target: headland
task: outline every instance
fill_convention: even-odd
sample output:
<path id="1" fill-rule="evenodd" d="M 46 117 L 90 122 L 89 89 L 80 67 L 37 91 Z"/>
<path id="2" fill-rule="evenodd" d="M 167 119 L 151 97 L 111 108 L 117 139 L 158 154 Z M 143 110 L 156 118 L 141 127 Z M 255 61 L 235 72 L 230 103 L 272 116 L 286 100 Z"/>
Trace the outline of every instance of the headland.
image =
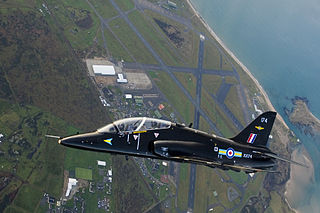
<path id="1" fill-rule="evenodd" d="M 285 109 L 291 123 L 298 127 L 304 134 L 313 136 L 318 135 L 320 134 L 320 120 L 311 113 L 308 106 L 308 102 L 307 98 L 299 97 L 297 96 L 291 100 L 294 106 L 291 110 L 289 109 Z"/>

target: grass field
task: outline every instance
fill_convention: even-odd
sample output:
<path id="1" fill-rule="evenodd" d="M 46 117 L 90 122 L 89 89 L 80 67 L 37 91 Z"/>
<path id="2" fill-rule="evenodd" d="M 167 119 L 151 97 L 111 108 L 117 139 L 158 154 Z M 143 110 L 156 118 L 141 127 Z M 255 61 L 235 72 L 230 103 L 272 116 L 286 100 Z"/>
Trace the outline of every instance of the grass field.
<path id="1" fill-rule="evenodd" d="M 194 212 L 206 212 L 208 205 L 220 202 L 220 203 L 229 208 L 232 208 L 232 206 L 236 205 L 239 200 L 237 200 L 230 202 L 227 197 L 227 191 L 228 187 L 232 187 L 236 189 L 235 185 L 230 183 L 222 182 L 220 176 L 216 173 L 214 169 L 204 166 L 197 166 L 196 186 L 195 193 Z M 214 190 L 218 194 L 216 198 L 213 194 Z M 217 170 L 220 171 L 222 170 Z"/>
<path id="2" fill-rule="evenodd" d="M 90 169 L 88 169 L 77 167 L 75 169 L 75 174 L 76 178 L 88 180 L 92 180 L 92 170 Z"/>
<path id="3" fill-rule="evenodd" d="M 254 180 L 250 182 L 249 183 L 246 189 L 246 191 L 243 198 L 243 203 L 242 201 L 243 206 L 241 208 L 245 205 L 249 197 L 255 195 L 259 193 L 259 191 L 261 184 L 262 184 L 266 174 L 258 173 L 256 173 L 255 176 Z"/>
<path id="4" fill-rule="evenodd" d="M 105 19 L 108 19 L 118 15 L 118 13 L 110 2 L 111 1 L 99 0 L 90 0 L 90 2 L 101 16 Z M 89 6 L 89 4 L 86 5 Z M 89 9 L 88 6 L 87 9 Z M 90 8 L 91 10 L 91 7 Z"/>
<path id="5" fill-rule="evenodd" d="M 41 190 L 34 186 L 30 185 L 26 186 L 22 186 L 14 201 L 14 205 L 19 207 L 23 209 L 28 212 L 34 212 L 38 206 L 38 204 L 43 194 L 41 191 Z"/>
<path id="6" fill-rule="evenodd" d="M 269 208 L 266 211 L 267 213 L 272 212 L 272 213 L 281 212 L 285 213 L 289 212 L 293 213 L 294 211 L 288 207 L 283 199 L 277 192 L 273 191 L 269 194 L 271 195 L 271 199 Z"/>
<path id="7" fill-rule="evenodd" d="M 214 75 L 207 74 L 203 74 L 202 79 L 202 86 L 210 93 L 214 95 L 217 95 L 217 93 L 222 83 L 222 77 Z"/>
<path id="8" fill-rule="evenodd" d="M 101 208 L 102 209 L 97 208 L 98 199 L 100 198 L 101 200 L 105 195 L 106 197 L 105 192 L 97 191 L 94 193 L 90 193 L 87 189 L 84 194 L 80 195 L 86 200 L 86 206 L 85 208 L 86 212 L 104 213 L 106 212 L 105 210 Z M 112 212 L 112 208 L 111 206 L 111 210 Z M 73 207 L 73 204 L 72 205 Z"/>
<path id="9" fill-rule="evenodd" d="M 153 19 L 157 19 L 165 23 L 169 23 L 174 28 L 178 31 L 179 31 L 181 36 L 184 40 L 183 45 L 179 48 L 175 47 L 177 51 L 178 51 L 180 55 L 180 60 L 184 61 L 185 66 L 193 67 L 197 67 L 198 65 L 198 55 L 200 38 L 198 34 L 194 32 L 189 30 L 183 25 L 170 19 L 159 14 L 148 10 L 145 10 L 145 14 L 149 16 L 149 17 Z M 171 41 L 169 42 L 171 42 L 174 47 L 176 45 Z"/>
<path id="10" fill-rule="evenodd" d="M 59 32 L 53 31 L 47 23 L 45 18 L 37 13 L 20 11 L 19 13 L 14 13 L 14 18 L 10 18 L 0 15 L 2 20 L 7 20 L 8 22 L 5 30 L 0 29 L 4 36 L 10 40 L 24 40 L 18 48 L 14 42 L 5 48 L 6 55 L 1 54 L 1 63 L 3 68 L 0 74 L 6 76 L 7 81 L 10 86 L 12 94 L 16 94 L 14 100 L 24 104 L 32 104 L 46 111 L 50 111 L 57 116 L 83 129 L 103 123 L 108 120 L 107 116 L 103 118 L 106 113 L 91 82 L 87 77 L 85 68 L 74 55 L 70 47 L 60 36 Z M 22 26 L 17 35 L 16 26 Z M 33 32 L 38 32 L 36 37 Z M 11 66 L 11 64 L 16 64 L 16 66 Z M 26 69 L 30 71 L 25 72 Z"/>
<path id="11" fill-rule="evenodd" d="M 213 41 L 205 40 L 204 45 L 204 55 L 203 68 L 206 69 L 213 69 L 220 70 L 220 59 L 221 55 L 217 48 L 216 47 L 212 42 Z"/>
<path id="12" fill-rule="evenodd" d="M 243 112 L 241 109 L 240 100 L 238 96 L 238 94 L 236 86 L 232 86 L 230 89 L 228 94 L 225 100 L 225 103 L 228 108 L 238 120 L 243 126 L 245 126 L 245 122 Z"/>
<path id="13" fill-rule="evenodd" d="M 120 18 L 116 18 L 109 23 L 112 30 L 126 47 L 129 51 L 135 58 L 138 62 L 148 64 L 157 64 L 157 62 L 155 59 L 142 42 L 134 32 L 124 20 Z"/>
<path id="14" fill-rule="evenodd" d="M 190 175 L 190 164 L 184 163 L 182 163 L 178 166 L 180 166 L 179 174 L 179 178 L 178 193 L 177 200 L 178 210 L 179 208 L 182 212 L 183 211 L 187 210 L 188 206 L 188 195 L 189 191 Z"/>
<path id="15" fill-rule="evenodd" d="M 51 140 L 44 138 L 44 135 L 50 133 L 60 135 L 64 135 L 72 129 L 65 122 L 58 118 L 35 107 L 29 106 L 21 106 L 9 103 L 4 100 L 0 100 L 1 105 L 7 106 L 0 109 L 0 126 L 6 126 L 4 122 L 11 118 L 11 124 L 5 129 L 1 129 L 1 133 L 5 135 L 5 138 L 0 149 L 5 152 L 0 159 L 1 168 L 0 173 L 5 172 L 5 174 L 15 174 L 20 180 L 13 178 L 11 182 L 1 191 L 0 200 L 17 189 L 18 191 L 17 195 L 13 201 L 8 211 L 15 211 L 19 212 L 20 208 L 30 212 L 36 212 L 39 207 L 38 204 L 44 192 L 48 193 L 54 197 L 60 197 L 63 183 L 63 174 L 64 148 Z M 12 150 L 18 151 L 13 153 Z M 23 179 L 24 185 L 21 184 Z"/>
<path id="16" fill-rule="evenodd" d="M 174 51 L 174 47 L 170 44 L 165 35 L 158 26 L 152 19 L 148 20 L 147 19 L 144 15 L 137 11 L 134 11 L 128 15 L 129 18 L 143 36 L 152 46 L 154 50 L 158 54 L 165 64 L 172 66 L 181 66 L 183 65 Z"/>
<path id="17" fill-rule="evenodd" d="M 115 1 L 116 3 L 122 11 L 127 11 L 134 8 L 134 4 L 132 0 L 119 0 Z"/>
<path id="18" fill-rule="evenodd" d="M 212 133 L 211 127 L 210 126 L 205 119 L 201 116 L 200 115 L 199 129 L 206 132 L 210 134 Z"/>
<path id="19" fill-rule="evenodd" d="M 194 100 L 196 97 L 196 83 L 197 79 L 196 78 L 193 74 L 189 73 L 185 73 L 175 72 L 174 74 L 178 80 L 179 80 L 189 93 L 192 97 Z"/>
<path id="20" fill-rule="evenodd" d="M 162 71 L 149 71 L 150 76 L 151 76 L 156 84 L 159 88 L 164 94 L 166 96 L 170 103 L 177 111 L 184 120 L 185 123 L 188 123 L 193 122 L 194 118 L 194 107 L 192 104 L 184 94 L 181 90 L 170 77 L 168 74 Z"/>
<path id="21" fill-rule="evenodd" d="M 123 60 L 126 62 L 133 62 L 134 60 L 131 56 L 126 50 L 119 42 L 114 36 L 108 29 L 105 29 L 104 32 L 105 40 L 106 38 L 107 47 L 112 57 L 117 60 Z"/>
<path id="22" fill-rule="evenodd" d="M 201 108 L 203 109 L 212 121 L 225 137 L 229 137 L 234 135 L 237 131 L 230 120 L 226 117 L 219 107 L 214 101 L 205 89 L 202 88 Z"/>
<path id="23" fill-rule="evenodd" d="M 230 170 L 229 169 L 226 173 L 230 176 L 233 181 L 237 183 L 242 185 L 243 184 L 247 181 L 248 177 L 248 174 L 247 174 L 243 172 L 237 172 Z"/>
<path id="24" fill-rule="evenodd" d="M 84 0 L 76 1 L 78 0 L 63 1 L 51 0 L 47 1 L 48 7 L 51 8 L 51 12 L 54 16 L 50 15 L 45 12 L 46 14 L 45 18 L 54 25 L 58 25 L 74 49 L 85 50 L 92 46 L 97 31 L 100 25 L 98 17 L 94 13 L 94 12 L 87 2 Z M 101 0 L 97 0 L 93 2 L 97 7 L 95 8 L 103 7 L 104 9 L 108 9 L 108 7 L 104 7 L 104 4 L 102 4 Z M 108 13 L 102 13 L 104 14 L 108 14 L 113 12 L 109 8 Z M 42 6 L 42 2 L 38 5 L 45 10 Z"/>
<path id="25" fill-rule="evenodd" d="M 240 79 L 242 83 L 245 87 L 248 92 L 248 93 L 250 97 L 254 97 L 255 92 L 256 93 L 260 93 L 259 92 L 256 87 L 254 82 L 253 81 L 245 72 L 246 71 L 243 71 L 239 65 L 235 65 L 237 71 L 240 77 Z"/>

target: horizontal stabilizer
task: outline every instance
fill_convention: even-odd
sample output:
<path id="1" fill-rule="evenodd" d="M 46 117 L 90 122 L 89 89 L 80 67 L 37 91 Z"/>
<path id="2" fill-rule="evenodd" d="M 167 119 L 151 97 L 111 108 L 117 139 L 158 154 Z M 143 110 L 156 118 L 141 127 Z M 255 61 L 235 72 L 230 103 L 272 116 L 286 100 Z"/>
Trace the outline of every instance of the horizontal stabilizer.
<path id="1" fill-rule="evenodd" d="M 306 168 L 310 168 L 306 165 L 289 159 L 284 158 L 272 153 L 264 153 L 256 151 L 252 151 L 255 153 L 256 153 L 266 156 L 280 160 L 290 163 L 301 166 Z"/>

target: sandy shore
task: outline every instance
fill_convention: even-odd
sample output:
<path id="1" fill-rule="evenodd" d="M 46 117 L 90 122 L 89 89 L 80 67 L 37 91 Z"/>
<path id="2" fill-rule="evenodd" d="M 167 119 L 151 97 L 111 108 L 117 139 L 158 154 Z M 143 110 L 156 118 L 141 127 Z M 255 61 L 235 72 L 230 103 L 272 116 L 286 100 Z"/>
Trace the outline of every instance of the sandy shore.
<path id="1" fill-rule="evenodd" d="M 314 182 L 314 169 L 313 164 L 307 152 L 304 148 L 305 147 L 300 147 L 300 148 L 293 151 L 291 157 L 292 155 L 292 160 L 303 163 L 304 164 L 308 166 L 310 168 L 307 168 L 299 166 L 292 164 L 290 166 L 290 179 L 287 181 L 286 186 L 285 196 L 289 205 L 295 212 L 299 212 L 298 210 L 294 209 L 294 204 L 299 201 L 303 199 L 307 192 L 306 189 L 309 184 Z"/>
<path id="2" fill-rule="evenodd" d="M 276 111 L 269 98 L 267 94 L 258 81 L 252 74 L 246 66 L 235 56 L 231 50 L 227 48 L 225 44 L 223 42 L 216 34 L 201 16 L 192 4 L 191 0 L 186 0 L 188 4 L 197 18 L 203 23 L 206 28 L 210 33 L 213 37 L 222 47 L 233 59 L 248 75 L 253 81 L 260 91 L 264 98 L 269 109 L 269 110 Z M 287 129 L 289 129 L 289 128 L 285 122 L 281 115 L 278 114 L 278 118 Z"/>

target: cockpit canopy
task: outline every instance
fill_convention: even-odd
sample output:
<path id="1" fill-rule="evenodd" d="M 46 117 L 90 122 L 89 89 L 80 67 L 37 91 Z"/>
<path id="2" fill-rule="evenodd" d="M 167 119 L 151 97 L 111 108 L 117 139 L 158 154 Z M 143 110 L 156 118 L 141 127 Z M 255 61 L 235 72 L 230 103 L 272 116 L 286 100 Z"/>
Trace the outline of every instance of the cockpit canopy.
<path id="1" fill-rule="evenodd" d="M 98 132 L 103 133 L 114 133 L 118 131 L 121 132 L 129 132 L 140 131 L 158 129 L 165 129 L 170 128 L 171 124 L 171 122 L 163 120 L 151 118 L 143 117 L 136 117 L 132 118 L 127 118 L 116 121 L 101 128 L 97 130 Z"/>

